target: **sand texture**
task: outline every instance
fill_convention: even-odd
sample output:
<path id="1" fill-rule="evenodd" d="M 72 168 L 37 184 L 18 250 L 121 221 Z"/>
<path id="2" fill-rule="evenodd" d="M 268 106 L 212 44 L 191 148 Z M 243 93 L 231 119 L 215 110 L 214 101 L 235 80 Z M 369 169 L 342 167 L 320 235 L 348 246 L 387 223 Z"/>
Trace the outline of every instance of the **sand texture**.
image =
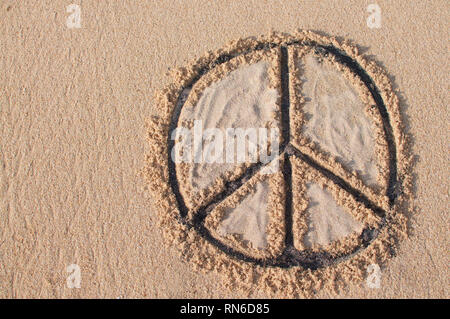
<path id="1" fill-rule="evenodd" d="M 261 171 L 254 176 L 237 191 L 216 206 L 210 214 L 205 220 L 205 227 L 210 230 L 212 235 L 219 239 L 226 245 L 240 252 L 256 258 L 269 258 L 279 255 L 282 251 L 284 247 L 284 195 L 283 190 L 284 182 L 281 172 L 269 175 L 263 174 Z"/>
<path id="2" fill-rule="evenodd" d="M 315 57 L 310 55 L 306 58 L 302 80 L 305 84 L 302 91 L 306 101 L 304 108 L 305 115 L 308 119 L 304 128 L 306 135 L 339 160 L 343 162 L 345 167 L 358 172 L 366 184 L 372 184 L 376 183 L 378 173 L 376 164 L 375 151 L 375 141 L 370 120 L 364 113 L 364 105 L 360 102 L 358 94 L 338 71 L 319 63 Z"/>
<path id="3" fill-rule="evenodd" d="M 176 168 L 181 184 L 181 191 L 188 202 L 189 208 L 194 208 L 204 203 L 223 188 L 224 181 L 232 179 L 240 174 L 249 164 L 258 160 L 259 149 L 253 152 L 250 145 L 246 144 L 242 153 L 234 146 L 233 153 L 225 151 L 230 148 L 227 143 L 228 128 L 245 130 L 249 128 L 272 128 L 280 108 L 277 104 L 279 93 L 276 87 L 276 83 L 271 83 L 269 75 L 275 61 L 271 63 L 271 59 L 265 58 L 259 54 L 251 54 L 225 64 L 203 77 L 193 87 L 181 112 L 179 128 L 189 129 L 192 134 L 190 139 L 175 142 L 175 148 L 182 150 L 190 149 L 192 158 Z M 200 135 L 212 129 L 221 131 L 223 138 L 217 143 L 214 136 L 207 136 L 203 144 L 199 143 L 195 144 L 194 136 L 197 132 L 195 126 L 196 120 L 201 129 Z M 238 163 L 238 154 L 243 157 Z M 252 105 L 244 109 L 243 105 Z"/>
<path id="4" fill-rule="evenodd" d="M 252 246 L 259 249 L 267 247 L 267 241 L 266 230 L 268 222 L 267 206 L 268 196 L 268 184 L 261 181 L 257 186 L 256 192 L 245 198 L 240 203 L 235 209 L 229 210 L 227 215 L 221 224 L 220 228 L 220 232 L 226 235 L 231 234 L 238 234 L 242 235 L 244 240 L 251 242 Z"/>
<path id="5" fill-rule="evenodd" d="M 449 237 L 448 103 L 449 46 L 448 37 L 450 4 L 446 1 L 377 1 L 383 12 L 381 29 L 367 28 L 367 2 L 357 0 L 333 1 L 203 1 L 80 1 L 81 28 L 69 29 L 66 23 L 68 2 L 58 0 L 37 2 L 5 0 L 0 3 L 0 270 L 0 298 L 224 298 L 228 297 L 395 298 L 449 298 Z M 379 86 L 382 98 L 387 102 L 397 149 L 400 183 L 394 188 L 400 199 L 392 211 L 387 210 L 391 231 L 383 233 L 363 258 L 342 261 L 347 266 L 316 271 L 292 269 L 281 274 L 272 268 L 245 267 L 222 256 L 179 223 L 175 199 L 167 185 L 168 176 L 166 152 L 169 119 L 180 87 L 188 83 L 208 61 L 219 54 L 234 54 L 233 48 L 245 48 L 254 40 L 235 40 L 264 34 L 278 44 L 286 38 L 269 33 L 273 30 L 293 35 L 298 30 L 314 30 L 320 36 L 331 37 L 356 59 Z M 303 94 L 291 97 L 291 131 L 311 133 L 297 136 L 296 145 L 317 163 L 330 170 L 382 209 L 387 209 L 386 138 L 369 94 L 351 74 L 331 60 L 308 64 L 327 73 L 327 79 L 335 73 L 346 79 L 321 88 L 326 91 L 346 82 L 345 95 L 316 99 L 312 78 L 303 67 L 311 52 L 297 47 L 289 48 L 289 89 Z M 295 236 L 292 240 L 296 249 L 327 250 L 333 258 L 352 251 L 361 244 L 358 222 L 363 227 L 377 227 L 383 221 L 304 162 L 292 160 L 292 176 L 297 196 L 293 198 Z M 236 250 L 258 258 L 271 258 L 284 249 L 284 182 L 281 174 L 255 175 L 236 193 L 211 209 L 208 227 Z M 279 51 L 275 48 L 264 54 L 234 60 L 202 78 L 188 95 L 195 107 L 205 88 L 212 94 L 202 100 L 203 108 L 226 103 L 227 96 L 212 92 L 218 81 L 242 65 L 267 65 L 267 76 L 258 68 L 252 75 L 260 94 L 251 98 L 258 105 L 271 105 L 276 111 L 280 108 Z M 184 187 L 182 193 L 190 195 L 194 184 L 203 189 L 187 203 L 190 215 L 224 188 L 225 180 L 236 178 L 248 164 L 217 172 L 215 181 L 195 175 L 191 166 L 181 164 L 176 173 Z M 309 236 L 311 203 L 321 190 L 327 190 L 328 205 L 343 227 Z M 280 114 L 256 110 L 238 118 L 225 117 L 232 126 L 247 118 L 277 126 Z M 382 278 L 380 289 L 372 289 L 365 284 L 367 274 L 362 265 L 380 261 Z M 67 287 L 67 266 L 77 263 L 81 272 L 81 288 Z M 253 193 L 258 197 L 265 182 L 268 186 L 267 202 L 250 200 Z M 205 117 L 212 122 L 223 122 L 223 110 L 217 109 Z M 348 113 L 348 105 L 361 105 L 362 114 Z M 321 123 L 315 112 L 326 114 L 335 121 Z M 368 155 L 354 162 L 356 148 Z M 316 230 L 328 228 L 318 220 Z M 308 186 L 317 184 L 316 192 L 308 191 Z M 395 245 L 395 254 L 385 252 Z M 241 203 L 247 208 L 235 210 Z M 234 92 L 240 97 L 237 84 Z"/>
<path id="6" fill-rule="evenodd" d="M 307 187 L 307 195 L 310 199 L 308 209 L 307 207 L 308 221 L 308 232 L 305 239 L 305 245 L 308 247 L 312 247 L 318 245 L 324 246 L 329 244 L 336 240 L 342 239 L 353 233 L 360 233 L 362 230 L 362 225 L 355 220 L 352 216 L 343 210 L 336 202 L 328 191 L 323 189 L 320 185 L 314 184 L 309 184 Z"/>

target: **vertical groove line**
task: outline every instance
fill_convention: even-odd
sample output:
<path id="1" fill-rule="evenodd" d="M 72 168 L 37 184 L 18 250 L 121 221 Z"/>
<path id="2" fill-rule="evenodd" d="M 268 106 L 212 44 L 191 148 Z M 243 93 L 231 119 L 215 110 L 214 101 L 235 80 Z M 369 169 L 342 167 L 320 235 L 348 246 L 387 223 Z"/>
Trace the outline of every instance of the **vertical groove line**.
<path id="1" fill-rule="evenodd" d="M 280 65 L 281 77 L 280 75 L 281 85 L 281 107 L 282 143 L 283 147 L 287 146 L 290 141 L 290 113 L 289 70 L 289 59 L 288 48 L 284 46 L 281 46 Z M 285 186 L 285 243 L 286 249 L 293 246 L 292 215 L 292 169 L 288 154 L 285 153 L 283 165 L 283 175 Z"/>

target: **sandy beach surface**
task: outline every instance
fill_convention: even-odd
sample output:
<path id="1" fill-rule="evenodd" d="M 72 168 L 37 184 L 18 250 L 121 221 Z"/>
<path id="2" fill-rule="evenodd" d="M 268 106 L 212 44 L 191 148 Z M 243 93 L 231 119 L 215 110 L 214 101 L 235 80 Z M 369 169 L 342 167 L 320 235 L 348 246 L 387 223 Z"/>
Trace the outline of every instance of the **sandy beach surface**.
<path id="1" fill-rule="evenodd" d="M 238 38 L 266 34 L 272 30 L 291 33 L 298 29 L 312 30 L 325 35 L 349 39 L 387 70 L 400 96 L 402 113 L 413 142 L 415 211 L 410 211 L 409 238 L 403 241 L 397 254 L 382 271 L 381 288 L 372 290 L 364 283 L 350 285 L 336 295 L 322 290 L 315 297 L 349 298 L 448 298 L 450 282 L 449 266 L 449 133 L 448 96 L 450 4 L 446 1 L 376 1 L 381 9 L 381 28 L 369 28 L 367 6 L 373 1 L 205 1 L 74 1 L 80 8 L 81 28 L 70 28 L 66 22 L 71 12 L 66 12 L 69 1 L 20 1 L 4 0 L 0 7 L 0 298 L 203 298 L 248 297 L 237 290 L 225 289 L 218 274 L 198 272 L 176 254 L 176 250 L 166 246 L 156 222 L 155 209 L 141 174 L 147 151 L 145 120 L 156 113 L 153 93 L 169 82 L 168 71 Z M 341 213 L 316 219 L 318 232 L 309 234 L 309 242 L 329 243 L 318 231 L 334 218 L 341 221 L 330 237 L 349 233 L 361 226 Z M 265 246 L 265 237 L 242 228 L 237 215 L 222 225 L 221 232 L 240 230 L 256 246 Z M 309 195 L 329 207 L 336 206 L 331 196 L 313 183 L 309 188 Z M 81 275 L 80 288 L 69 288 L 67 266 L 77 264 Z M 255 198 L 243 203 L 245 207 L 255 207 L 267 190 L 258 187 Z M 376 180 L 375 167 L 357 162 L 370 180 Z M 268 223 L 265 217 L 253 217 L 254 229 Z M 266 297 L 263 291 L 255 291 L 250 297 Z M 333 152 L 344 152 L 335 146 L 325 142 Z M 200 186 L 208 181 L 199 179 Z"/>

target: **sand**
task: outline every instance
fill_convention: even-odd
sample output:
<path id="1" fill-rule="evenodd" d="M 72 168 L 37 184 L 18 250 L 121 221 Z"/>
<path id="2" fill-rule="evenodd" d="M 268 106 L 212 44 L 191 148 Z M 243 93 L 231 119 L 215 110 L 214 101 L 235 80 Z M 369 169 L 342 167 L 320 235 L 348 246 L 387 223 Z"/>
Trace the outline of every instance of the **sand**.
<path id="1" fill-rule="evenodd" d="M 326 151 L 330 153 L 337 159 L 343 162 L 345 168 L 356 171 L 362 176 L 362 180 L 368 184 L 376 184 L 378 173 L 375 154 L 375 139 L 370 118 L 364 113 L 364 106 L 360 100 L 358 94 L 348 81 L 336 70 L 329 66 L 319 63 L 314 56 L 308 55 L 305 60 L 303 68 L 304 72 L 301 80 L 305 82 L 302 92 L 306 100 L 304 111 L 308 120 L 302 131 L 312 140 L 317 143 Z"/>
<path id="2" fill-rule="evenodd" d="M 248 165 L 256 162 L 264 155 L 263 151 L 271 142 L 279 139 L 275 131 L 269 131 L 265 134 L 260 134 L 259 129 L 264 128 L 270 130 L 278 125 L 276 119 L 279 115 L 279 84 L 274 73 L 279 71 L 276 67 L 276 56 L 269 51 L 250 53 L 222 64 L 199 79 L 192 88 L 182 108 L 177 129 L 189 129 L 191 138 L 176 140 L 174 148 L 181 148 L 174 153 L 192 154 L 191 160 L 187 160 L 176 167 L 177 177 L 180 181 L 180 191 L 186 199 L 186 205 L 192 210 L 206 204 L 214 196 L 224 188 L 224 183 L 234 179 L 241 175 Z M 256 130 L 255 135 L 256 143 L 245 142 L 244 151 L 239 151 L 239 141 L 235 134 L 229 132 L 230 128 L 246 132 L 247 128 Z M 203 143 L 196 141 L 196 137 L 203 136 Z M 258 143 L 262 137 L 266 137 L 266 143 Z M 251 105 L 251 108 L 244 108 L 243 105 Z M 221 139 L 218 139 L 217 132 L 220 133 Z M 246 136 L 246 140 L 251 139 Z"/>
<path id="3" fill-rule="evenodd" d="M 400 243 L 407 235 L 406 212 L 412 196 L 411 175 L 412 162 L 409 153 L 409 136 L 403 130 L 399 101 L 384 70 L 358 53 L 357 48 L 348 43 L 310 31 L 300 30 L 293 35 L 277 33 L 258 37 L 250 37 L 231 42 L 221 50 L 206 53 L 203 57 L 173 73 L 173 83 L 155 94 L 161 114 L 148 122 L 148 137 L 151 148 L 144 171 L 168 246 L 179 246 L 180 256 L 203 271 L 214 271 L 222 275 L 226 285 L 248 293 L 255 290 L 263 291 L 274 297 L 312 297 L 319 290 L 338 292 L 349 283 L 363 281 L 365 272 L 374 263 L 384 266 L 395 255 Z M 273 204 L 268 212 L 253 210 L 266 208 L 246 205 L 248 193 L 266 175 L 259 170 L 264 163 L 238 167 L 220 180 L 199 196 L 193 191 L 186 174 L 174 172 L 187 169 L 167 156 L 173 146 L 167 142 L 173 130 L 187 122 L 178 115 L 184 105 L 185 91 L 192 88 L 185 103 L 203 109 L 202 98 L 209 95 L 208 86 L 222 84 L 225 91 L 231 91 L 235 83 L 225 80 L 233 77 L 240 68 L 244 69 L 260 61 L 260 57 L 273 61 L 271 74 L 266 73 L 265 77 L 281 94 L 279 116 L 274 117 L 275 126 L 282 129 L 281 165 L 270 180 Z M 349 123 L 357 121 L 370 127 L 368 120 L 361 122 L 355 114 L 362 116 L 366 113 L 374 119 L 372 127 L 376 132 L 376 145 L 385 146 L 388 152 L 376 154 L 386 165 L 389 184 L 374 190 L 367 187 L 357 171 L 344 167 L 335 154 L 323 152 L 320 145 L 311 141 L 308 134 L 307 101 L 302 91 L 304 82 L 317 82 L 313 78 L 299 79 L 299 74 L 309 75 L 296 62 L 296 57 L 301 58 L 308 52 L 313 52 L 318 58 L 335 67 L 345 76 L 340 79 L 332 78 L 324 93 L 316 88 L 310 99 L 315 104 L 331 91 L 334 97 L 341 88 L 347 93 L 346 78 L 355 86 L 362 103 L 350 106 L 362 108 L 359 112 L 341 112 L 342 121 L 332 127 L 344 133 Z M 345 220 L 346 226 L 342 226 L 342 214 L 325 200 L 321 208 L 334 210 L 327 212 L 310 209 L 315 200 L 304 191 L 307 181 L 312 181 L 330 189 L 338 204 L 345 207 L 363 226 L 348 236 L 345 227 L 358 229 L 357 225 Z M 257 244 L 248 245 L 247 232 L 256 237 L 261 233 L 260 223 L 254 223 L 252 218 L 239 218 L 239 226 L 224 234 L 223 226 L 216 230 L 229 210 L 234 209 L 233 214 L 252 216 L 270 215 L 270 225 L 265 224 L 269 249 L 260 250 Z M 334 47 L 364 68 L 364 75 L 359 77 L 336 55 L 320 49 Z M 308 236 L 312 232 L 320 238 L 337 237 L 320 250 L 314 242 L 312 249 L 302 249 L 312 241 Z M 370 161 L 370 156 L 353 143 L 349 155 L 356 154 L 355 163 Z M 234 100 L 243 109 L 257 110 L 262 105 L 246 103 L 245 95 Z M 319 136 L 331 130 L 333 118 L 327 116 L 322 129 L 314 130 Z M 228 109 L 213 99 L 207 109 L 212 111 Z M 329 218 L 327 227 L 318 227 L 310 220 L 319 221 L 325 214 Z M 327 98 L 325 109 L 337 108 L 335 99 Z M 260 84 L 249 80 L 250 92 L 257 92 Z M 348 134 L 342 133 L 339 141 L 349 146 Z M 234 113 L 222 114 L 223 122 L 229 123 Z M 251 125 L 252 118 L 242 118 L 243 125 Z M 192 131 L 197 131 L 195 117 Z M 394 189 L 401 189 L 401 194 L 394 194 Z M 344 84 L 333 84 L 337 81 L 344 81 Z M 311 213 L 322 215 L 311 217 Z"/>
<path id="4" fill-rule="evenodd" d="M 267 206 L 268 194 L 269 192 L 267 183 L 262 182 L 257 185 L 256 192 L 244 198 L 237 207 L 233 209 L 229 209 L 220 226 L 220 233 L 225 236 L 231 234 L 238 234 L 242 235 L 243 239 L 249 241 L 253 247 L 259 249 L 267 247 L 267 230 L 266 230 L 268 222 Z"/>
<path id="5" fill-rule="evenodd" d="M 305 238 L 305 247 L 324 246 L 330 244 L 334 241 L 342 239 L 353 233 L 360 233 L 362 230 L 362 225 L 340 207 L 329 192 L 316 183 L 311 183 L 307 185 L 307 195 L 310 199 L 308 207 L 306 211 L 308 216 L 308 228 L 309 230 Z"/>
<path id="6" fill-rule="evenodd" d="M 225 138 L 227 128 L 264 128 L 275 118 L 276 104 L 278 93 L 275 89 L 269 87 L 268 72 L 268 63 L 262 61 L 233 71 L 220 81 L 209 86 L 203 91 L 200 99 L 194 103 L 188 101 L 186 106 L 182 111 L 180 119 L 183 123 L 191 123 L 196 120 L 201 121 L 203 130 L 212 129 L 220 129 Z M 190 165 L 188 182 L 192 185 L 194 194 L 208 187 L 218 178 L 221 177 L 227 172 L 234 169 L 237 161 L 236 153 L 233 159 L 233 163 L 229 163 L 226 152 L 222 151 L 218 158 L 211 156 L 217 165 L 203 161 L 199 164 Z M 208 148 L 208 142 L 198 148 L 197 153 L 207 154 Z M 247 143 L 246 148 L 247 154 L 245 155 L 248 162 L 250 154 Z M 226 151 L 226 140 L 224 137 L 222 145 Z M 245 108 L 244 105 L 251 105 L 251 108 Z M 194 157 L 197 150 L 193 149 Z"/>
<path id="7" fill-rule="evenodd" d="M 234 3 L 198 1 L 190 2 L 138 3 L 134 2 L 82 1 L 82 29 L 71 30 L 66 27 L 66 3 L 62 1 L 28 2 L 5 1 L 0 6 L 1 69 L 5 71 L 0 78 L 0 240 L 1 246 L 0 297 L 111 297 L 189 297 L 266 297 L 263 291 L 226 290 L 217 274 L 196 271 L 178 257 L 177 249 L 166 248 L 157 223 L 156 209 L 143 180 L 137 173 L 145 163 L 145 156 L 149 151 L 144 123 L 149 116 L 160 114 L 152 94 L 171 80 L 164 75 L 168 69 L 203 55 L 205 51 L 222 47 L 228 40 L 267 33 L 272 28 L 291 33 L 300 27 L 350 39 L 357 43 L 361 51 L 372 56 L 386 69 L 399 92 L 402 112 L 406 118 L 406 129 L 413 137 L 412 153 L 417 161 L 414 171 L 414 209 L 409 223 L 410 237 L 403 241 L 397 255 L 382 270 L 381 289 L 371 289 L 361 282 L 349 285 L 337 294 L 320 291 L 315 297 L 448 297 L 448 179 L 448 84 L 448 41 L 445 32 L 448 28 L 448 1 L 376 2 L 382 7 L 382 29 L 369 29 L 366 25 L 366 3 L 359 1 L 324 1 L 319 4 L 295 1 Z M 80 289 L 68 289 L 66 266 L 76 262 L 81 268 L 82 280 Z"/>
<path id="8" fill-rule="evenodd" d="M 365 112 L 364 104 L 359 100 L 359 95 L 348 80 L 332 65 L 319 62 L 315 56 L 311 53 L 298 61 L 303 76 L 300 80 L 305 83 L 298 93 L 304 95 L 306 100 L 303 111 L 308 119 L 302 131 L 295 134 L 305 134 L 335 158 L 344 162 L 344 167 L 359 174 L 365 184 L 375 184 L 378 176 L 375 154 L 375 137 L 372 131 L 375 127 Z M 201 121 L 202 129 L 219 129 L 225 136 L 227 128 L 261 128 L 276 120 L 278 92 L 269 86 L 268 62 L 260 61 L 253 64 L 244 64 L 237 69 L 225 74 L 219 74 L 215 82 L 206 81 L 195 84 L 194 89 L 201 92 L 199 98 L 188 98 L 181 112 L 179 122 L 195 134 L 194 121 Z M 317 183 L 307 184 L 308 208 L 304 211 L 308 216 L 308 231 L 304 239 L 306 247 L 326 246 L 353 233 L 360 234 L 363 228 L 362 224 L 358 223 L 335 202 L 329 192 L 321 188 Z M 269 189 L 267 183 L 262 182 L 256 185 L 256 191 L 248 195 L 235 208 L 227 208 L 217 231 L 220 237 L 239 235 L 255 249 L 264 249 L 267 244 L 268 219 L 267 204 Z M 215 163 L 205 162 L 204 154 L 208 154 L 209 140 L 195 148 L 193 138 L 174 143 L 176 147 L 185 148 L 184 153 L 199 154 L 198 160 L 203 163 L 195 164 L 192 157 L 187 180 L 183 183 L 181 192 L 185 198 L 195 197 L 203 190 L 214 185 L 216 179 L 228 180 L 226 173 L 236 169 L 236 163 L 228 163 L 225 152 L 226 146 L 225 139 L 218 144 L 224 149 L 218 153 L 220 157 L 213 157 Z M 226 186 L 219 186 L 213 193 L 217 193 Z"/>
<path id="9" fill-rule="evenodd" d="M 255 258 L 272 258 L 280 254 L 284 247 L 284 191 L 284 182 L 282 173 L 266 174 L 261 169 L 236 191 L 217 204 L 205 219 L 205 226 L 215 238 L 220 240 L 229 247 L 239 252 Z M 226 266 L 228 256 L 221 256 L 226 258 L 218 260 L 217 264 Z M 204 243 L 199 238 L 199 243 Z"/>

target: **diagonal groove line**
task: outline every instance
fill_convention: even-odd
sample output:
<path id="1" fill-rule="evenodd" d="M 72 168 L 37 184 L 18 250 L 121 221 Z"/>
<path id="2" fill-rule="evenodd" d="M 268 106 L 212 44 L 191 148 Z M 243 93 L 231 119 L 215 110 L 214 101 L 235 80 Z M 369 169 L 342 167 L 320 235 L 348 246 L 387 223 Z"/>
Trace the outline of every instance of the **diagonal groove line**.
<path id="1" fill-rule="evenodd" d="M 342 178 L 338 176 L 334 173 L 321 165 L 314 160 L 309 156 L 303 153 L 292 145 L 291 144 L 286 147 L 286 154 L 289 156 L 295 156 L 299 158 L 305 162 L 313 168 L 318 171 L 341 188 L 351 194 L 357 201 L 361 203 L 367 208 L 371 210 L 380 217 L 384 217 L 386 213 L 383 209 L 379 207 L 365 196 L 363 193 L 353 187 L 349 184 Z"/>

